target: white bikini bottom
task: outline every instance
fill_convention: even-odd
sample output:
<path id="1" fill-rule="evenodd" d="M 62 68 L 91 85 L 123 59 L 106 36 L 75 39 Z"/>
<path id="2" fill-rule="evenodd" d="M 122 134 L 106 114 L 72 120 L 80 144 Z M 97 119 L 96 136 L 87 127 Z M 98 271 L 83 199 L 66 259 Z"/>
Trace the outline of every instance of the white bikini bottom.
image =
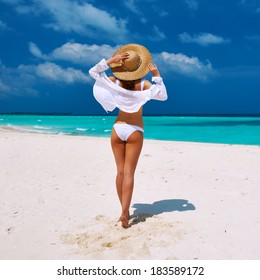
<path id="1" fill-rule="evenodd" d="M 144 133 L 144 131 L 141 127 L 129 124 L 123 123 L 117 123 L 113 126 L 119 138 L 123 141 L 127 141 L 127 140 L 132 133 L 136 131 L 140 131 L 140 132 Z"/>

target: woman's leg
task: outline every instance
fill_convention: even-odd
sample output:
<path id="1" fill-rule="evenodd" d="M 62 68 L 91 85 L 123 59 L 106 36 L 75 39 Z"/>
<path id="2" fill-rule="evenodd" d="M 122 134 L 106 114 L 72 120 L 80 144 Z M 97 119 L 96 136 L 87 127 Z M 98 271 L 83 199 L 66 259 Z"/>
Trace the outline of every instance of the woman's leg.
<path id="1" fill-rule="evenodd" d="M 117 192 L 122 207 L 122 211 L 120 219 L 122 222 L 122 226 L 126 228 L 130 226 L 128 225 L 129 215 L 129 210 L 133 191 L 134 181 L 134 175 L 137 164 L 142 147 L 143 143 L 143 133 L 139 131 L 136 131 L 129 136 L 126 143 L 119 138 L 113 128 L 111 136 L 111 144 L 117 168 L 116 184 Z"/>
<path id="2" fill-rule="evenodd" d="M 125 153 L 125 142 L 120 139 L 117 135 L 114 129 L 112 130 L 111 139 L 111 143 L 112 149 L 114 156 L 117 168 L 116 184 L 116 188 L 117 192 L 121 205 L 122 205 L 122 189 L 124 174 Z"/>
<path id="3" fill-rule="evenodd" d="M 134 177 L 135 171 L 141 151 L 143 143 L 143 133 L 139 131 L 136 131 L 130 135 L 125 146 L 124 168 L 122 190 L 122 200 L 121 202 L 122 206 L 122 210 L 121 219 L 123 227 L 128 227 L 129 214 L 129 210 L 131 202 L 134 184 Z"/>

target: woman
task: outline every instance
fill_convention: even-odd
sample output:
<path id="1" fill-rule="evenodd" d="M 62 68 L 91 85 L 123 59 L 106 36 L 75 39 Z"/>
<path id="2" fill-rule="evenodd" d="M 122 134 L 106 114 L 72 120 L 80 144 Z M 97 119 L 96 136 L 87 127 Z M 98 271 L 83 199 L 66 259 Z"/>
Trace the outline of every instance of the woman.
<path id="1" fill-rule="evenodd" d="M 163 100 L 167 100 L 167 93 L 158 69 L 155 64 L 152 64 L 152 58 L 150 52 L 143 46 L 136 44 L 129 44 L 119 48 L 109 60 L 102 59 L 99 63 L 89 70 L 90 75 L 96 80 L 93 90 L 95 98 L 103 107 L 107 111 L 113 111 L 117 106 L 119 113 L 114 124 L 111 136 L 111 144 L 117 168 L 116 185 L 117 193 L 121 204 L 122 210 L 119 220 L 121 221 L 123 228 L 128 228 L 130 215 L 129 210 L 133 192 L 135 171 L 143 143 L 143 138 L 144 128 L 142 116 L 142 107 L 149 99 Z M 154 84 L 142 78 L 150 71 L 153 77 Z M 104 73 L 109 67 L 114 75 L 109 77 Z"/>

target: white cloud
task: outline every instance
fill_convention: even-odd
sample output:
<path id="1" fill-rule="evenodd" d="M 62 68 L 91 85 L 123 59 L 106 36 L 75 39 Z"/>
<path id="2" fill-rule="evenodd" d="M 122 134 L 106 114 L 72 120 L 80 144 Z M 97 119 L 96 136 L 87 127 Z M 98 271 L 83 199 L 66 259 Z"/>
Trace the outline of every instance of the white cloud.
<path id="1" fill-rule="evenodd" d="M 31 2 L 30 3 L 26 5 L 25 0 L 0 0 L 0 2 L 2 2 L 6 4 L 8 4 L 14 7 L 15 11 L 20 14 L 33 14 L 37 15 L 41 12 L 40 11 L 39 7 L 40 8 L 37 4 L 38 1 L 36 0 L 31 0 Z"/>
<path id="2" fill-rule="evenodd" d="M 165 39 L 166 37 L 164 33 L 160 31 L 158 27 L 154 25 L 153 27 L 154 39 L 155 40 L 159 40 L 157 41 Z"/>
<path id="3" fill-rule="evenodd" d="M 193 36 L 185 32 L 181 34 L 179 34 L 179 39 L 184 43 L 194 43 L 198 44 L 202 46 L 208 46 L 214 44 L 221 44 L 230 42 L 230 40 L 229 39 L 225 39 L 219 36 L 214 35 L 210 33 L 202 33 Z"/>
<path id="4" fill-rule="evenodd" d="M 136 0 L 125 0 L 123 3 L 128 10 L 133 13 L 137 15 L 139 20 L 144 24 L 146 24 L 148 21 L 146 17 L 145 18 L 145 14 L 140 6 L 140 1 Z"/>
<path id="5" fill-rule="evenodd" d="M 10 87 L 7 85 L 1 80 L 0 81 L 0 95 L 2 93 L 9 92 L 10 91 Z"/>
<path id="6" fill-rule="evenodd" d="M 161 31 L 159 29 L 155 24 L 152 28 L 152 35 L 147 37 L 150 39 L 148 40 L 155 41 L 160 41 L 165 39 L 166 38 L 165 34 Z"/>
<path id="7" fill-rule="evenodd" d="M 6 23 L 4 23 L 1 19 L 0 21 L 0 31 L 6 29 Z"/>
<path id="8" fill-rule="evenodd" d="M 116 50 L 120 46 L 112 47 L 106 44 L 102 45 L 92 45 L 73 43 L 67 43 L 65 44 L 59 48 L 55 49 L 52 53 L 52 57 L 55 59 L 60 59 L 74 62 L 75 63 L 86 65 L 90 65 L 97 62 L 99 59 L 103 58 L 107 58 L 111 57 Z"/>
<path id="9" fill-rule="evenodd" d="M 188 6 L 191 10 L 197 10 L 198 6 L 198 1 L 196 0 L 184 0 L 184 1 Z"/>
<path id="10" fill-rule="evenodd" d="M 124 1 L 124 5 L 132 12 L 136 14 L 140 14 L 141 13 L 139 8 L 137 4 L 138 2 L 135 0 L 126 0 L 128 1 Z"/>
<path id="11" fill-rule="evenodd" d="M 258 0 L 241 0 L 240 3 L 240 4 L 245 6 L 245 8 L 249 9 L 252 13 L 256 13 L 259 14 L 260 12 L 260 1 Z"/>
<path id="12" fill-rule="evenodd" d="M 30 52 L 35 56 L 42 59 L 51 61 L 60 60 L 66 61 L 86 66 L 89 66 L 98 62 L 102 58 L 107 58 L 111 57 L 116 50 L 120 47 L 119 45 L 112 47 L 106 44 L 102 45 L 89 45 L 85 44 L 73 43 L 68 42 L 60 47 L 55 49 L 49 54 L 43 54 L 41 50 L 37 46 L 37 45 L 31 42 L 29 45 Z"/>
<path id="13" fill-rule="evenodd" d="M 81 70 L 75 69 L 70 67 L 65 69 L 58 65 L 54 63 L 50 62 L 47 62 L 36 65 L 21 65 L 18 67 L 18 71 L 25 74 L 29 75 L 33 75 L 34 78 L 43 78 L 47 80 L 52 81 L 69 84 L 80 83 L 87 83 L 91 82 L 92 79 L 90 78 L 88 74 L 84 74 Z"/>
<path id="14" fill-rule="evenodd" d="M 179 53 L 177 54 L 165 52 L 162 52 L 162 53 L 154 55 L 154 60 L 159 66 L 162 71 L 166 73 L 174 72 L 185 76 L 192 77 L 198 79 L 202 81 L 208 81 L 210 77 L 215 76 L 216 72 L 213 68 L 210 62 L 208 62 L 205 64 L 200 61 L 197 57 L 189 57 L 183 54 Z"/>
<path id="15" fill-rule="evenodd" d="M 92 80 L 91 79 L 87 74 L 85 74 L 80 70 L 75 69 L 70 67 L 65 69 L 62 68 L 58 65 L 53 63 L 47 62 L 46 63 L 40 64 L 35 67 L 35 73 L 40 77 L 46 78 L 46 79 L 69 84 L 78 83 L 88 83 Z"/>
<path id="16" fill-rule="evenodd" d="M 29 49 L 30 51 L 34 56 L 45 60 L 45 59 L 49 59 L 48 58 L 46 55 L 42 54 L 41 50 L 39 49 L 35 43 L 31 42 L 29 44 Z"/>
<path id="17" fill-rule="evenodd" d="M 83 36 L 87 36 L 95 38 L 98 36 L 103 39 L 111 40 L 116 42 L 126 40 L 128 36 L 127 24 L 126 17 L 122 18 L 117 18 L 108 11 L 100 9 L 89 3 L 79 0 L 75 1 L 67 0 L 33 0 L 29 5 L 25 1 L 11 0 L 11 3 L 14 7 L 17 13 L 26 15 L 30 14 L 36 16 L 40 14 L 44 16 L 45 22 L 44 26 L 52 29 L 58 32 L 71 33 L 75 33 Z M 0 0 L 8 3 L 9 0 Z"/>
<path id="18" fill-rule="evenodd" d="M 0 32 L 3 31 L 11 29 L 8 27 L 6 23 L 1 20 L 0 21 Z"/>
<path id="19" fill-rule="evenodd" d="M 29 6 L 24 5 L 26 4 L 20 4 L 15 7 L 15 9 L 18 14 L 27 15 L 32 15 L 37 16 L 41 14 L 42 13 L 42 9 L 41 8 L 38 4 L 33 4 L 33 3 Z"/>
<path id="20" fill-rule="evenodd" d="M 37 96 L 38 93 L 36 89 L 34 89 L 34 85 L 36 84 L 35 74 L 31 71 L 26 70 L 25 72 L 18 68 L 13 68 L 7 67 L 3 64 L 2 64 L 0 60 L 0 79 L 1 83 L 0 90 L 0 98 L 5 98 L 12 95 L 24 95 Z"/>
<path id="21" fill-rule="evenodd" d="M 164 17 L 169 15 L 169 12 L 167 12 L 163 10 L 161 10 L 161 12 L 160 10 L 158 14 L 160 17 Z"/>
<path id="22" fill-rule="evenodd" d="M 144 24 L 145 24 L 149 21 L 144 17 L 140 17 L 140 21 Z"/>
<path id="23" fill-rule="evenodd" d="M 144 24 L 145 24 L 149 21 L 148 20 L 146 17 L 147 14 L 151 12 L 147 9 L 152 9 L 152 13 L 157 13 L 155 14 L 161 17 L 164 17 L 169 15 L 169 13 L 163 10 L 160 10 L 160 8 L 157 3 L 154 4 L 154 2 L 158 2 L 157 0 L 145 0 L 141 1 L 135 0 L 124 0 L 123 3 L 128 10 L 133 13 L 137 15 L 139 20 Z"/>
<path id="24" fill-rule="evenodd" d="M 106 11 L 95 7 L 91 4 L 82 2 L 78 2 L 66 0 L 40 0 L 39 4 L 40 3 L 45 10 L 47 12 L 51 15 L 52 19 L 51 23 L 46 24 L 46 26 L 53 29 L 57 31 L 66 32 L 74 32 L 78 34 L 90 36 L 91 37 L 102 36 L 102 38 L 108 38 L 113 41 L 117 41 L 124 40 L 128 34 L 126 27 L 126 20 L 122 19 L 118 19 Z"/>
<path id="25" fill-rule="evenodd" d="M 25 95 L 36 96 L 39 94 L 37 88 L 38 87 L 49 82 L 59 84 L 76 84 L 80 83 L 85 84 L 93 82 L 92 78 L 89 77 L 88 73 L 84 73 L 80 70 L 69 67 L 70 68 L 63 68 L 56 64 L 50 62 L 46 62 L 38 65 L 20 65 L 16 68 L 11 68 L 4 65 L 0 62 L 0 98 L 5 98 L 12 95 Z"/>
<path id="26" fill-rule="evenodd" d="M 18 4 L 22 1 L 20 0 L 0 0 L 0 2 L 1 2 L 12 5 Z"/>

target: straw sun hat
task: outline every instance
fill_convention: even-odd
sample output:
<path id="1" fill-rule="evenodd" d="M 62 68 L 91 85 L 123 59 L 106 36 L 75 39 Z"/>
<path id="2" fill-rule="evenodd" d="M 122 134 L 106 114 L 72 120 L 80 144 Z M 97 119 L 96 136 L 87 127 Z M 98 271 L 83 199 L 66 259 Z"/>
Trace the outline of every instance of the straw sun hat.
<path id="1" fill-rule="evenodd" d="M 127 53 L 129 54 L 128 58 L 124 59 L 122 64 L 116 64 L 114 63 L 110 65 L 111 70 L 115 77 L 116 76 L 118 79 L 123 80 L 136 80 L 141 78 L 145 76 L 149 71 L 148 64 L 153 62 L 152 61 L 152 57 L 149 51 L 144 46 L 137 44 L 127 44 L 116 51 L 113 56 L 120 54 Z"/>

